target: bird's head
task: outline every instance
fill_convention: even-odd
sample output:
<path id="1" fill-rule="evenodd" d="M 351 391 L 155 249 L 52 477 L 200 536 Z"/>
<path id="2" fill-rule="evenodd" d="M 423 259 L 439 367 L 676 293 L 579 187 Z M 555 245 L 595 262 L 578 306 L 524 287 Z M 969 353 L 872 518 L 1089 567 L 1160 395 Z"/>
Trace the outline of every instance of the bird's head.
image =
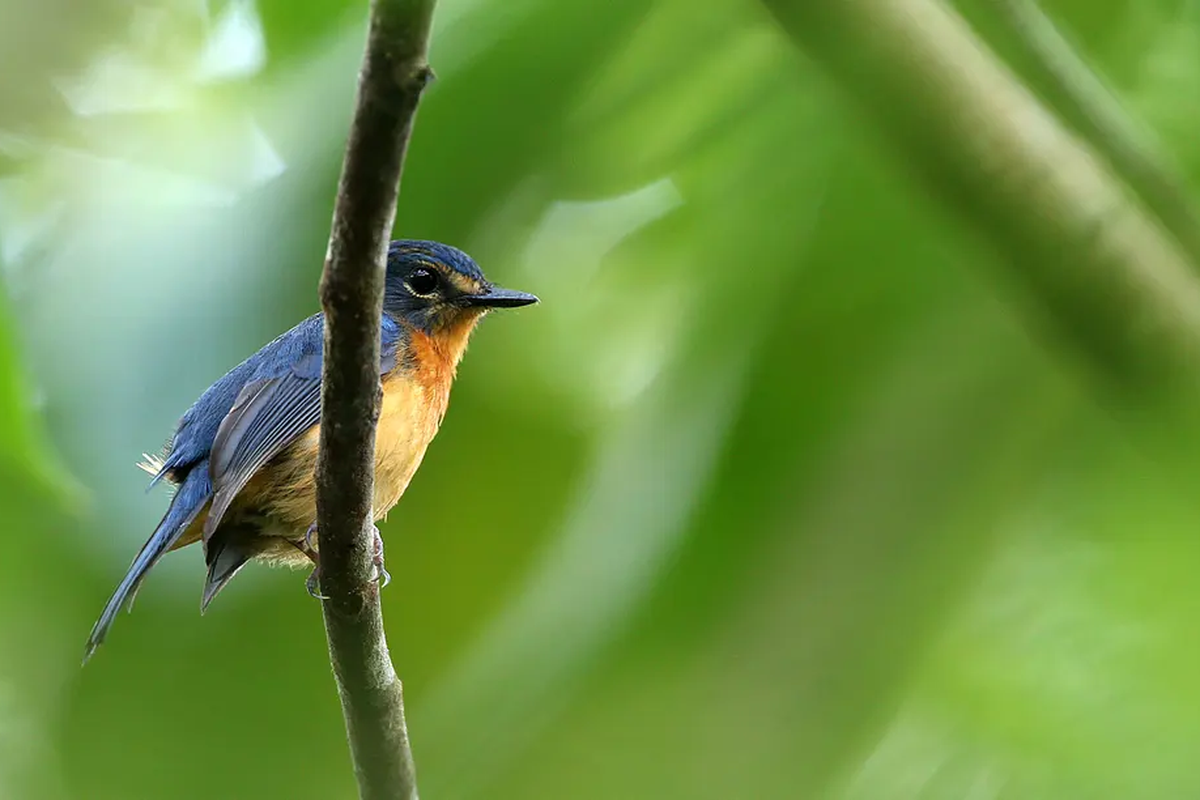
<path id="1" fill-rule="evenodd" d="M 538 298 L 532 294 L 496 287 L 487 280 L 474 260 L 461 250 L 438 242 L 415 240 L 396 240 L 389 245 L 385 284 L 384 311 L 417 329 L 434 336 L 441 334 L 468 333 L 478 319 L 490 309 L 520 307 L 538 302 Z"/>

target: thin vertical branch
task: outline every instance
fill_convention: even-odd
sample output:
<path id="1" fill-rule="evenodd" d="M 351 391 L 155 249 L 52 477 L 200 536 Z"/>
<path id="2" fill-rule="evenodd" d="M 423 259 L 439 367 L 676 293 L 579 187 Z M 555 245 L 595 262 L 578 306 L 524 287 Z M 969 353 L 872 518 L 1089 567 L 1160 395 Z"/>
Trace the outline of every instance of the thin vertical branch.
<path id="1" fill-rule="evenodd" d="M 325 325 L 320 455 L 317 470 L 317 501 L 324 617 L 332 664 L 342 704 L 355 772 L 362 798 L 416 799 L 415 772 L 404 715 L 402 688 L 391 661 L 385 636 L 377 584 L 374 580 L 372 507 L 375 428 L 380 400 L 380 327 L 386 252 L 392 229 L 405 153 L 422 91 L 432 75 L 425 57 L 435 0 L 372 0 L 366 52 L 359 77 L 356 105 L 337 196 L 328 253 L 320 289 Z"/>

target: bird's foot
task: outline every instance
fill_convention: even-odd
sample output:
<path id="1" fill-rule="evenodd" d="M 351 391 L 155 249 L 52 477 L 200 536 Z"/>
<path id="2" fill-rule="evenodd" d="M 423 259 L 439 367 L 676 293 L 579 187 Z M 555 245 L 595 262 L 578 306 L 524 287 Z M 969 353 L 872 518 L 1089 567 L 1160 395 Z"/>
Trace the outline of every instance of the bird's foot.
<path id="1" fill-rule="evenodd" d="M 307 592 L 314 598 L 320 600 L 328 600 L 330 598 L 320 592 L 319 563 L 312 570 L 306 580 L 305 584 Z"/>
<path id="2" fill-rule="evenodd" d="M 318 553 L 315 543 L 315 536 L 317 532 L 317 525 L 315 522 L 310 525 L 305 534 L 302 542 L 296 546 L 309 557 L 314 566 L 305 582 L 306 590 L 314 599 L 325 600 L 330 598 L 320 592 L 319 570 L 320 566 Z"/>
<path id="3" fill-rule="evenodd" d="M 306 579 L 306 589 L 311 596 L 320 600 L 326 600 L 330 598 L 320 592 L 320 564 L 317 550 L 314 544 L 314 537 L 318 528 L 314 522 L 306 532 L 302 543 L 295 545 L 314 562 L 314 568 Z M 381 589 L 387 586 L 391 582 L 391 577 L 384 565 L 384 547 L 382 539 L 377 527 L 373 526 L 373 557 L 372 562 L 376 571 L 375 580 Z"/>
<path id="4" fill-rule="evenodd" d="M 391 580 L 390 574 L 386 569 L 384 565 L 384 546 L 382 538 L 377 527 L 373 526 L 374 538 L 374 549 L 373 564 L 376 570 L 376 575 L 375 579 L 381 589 L 387 586 Z"/>

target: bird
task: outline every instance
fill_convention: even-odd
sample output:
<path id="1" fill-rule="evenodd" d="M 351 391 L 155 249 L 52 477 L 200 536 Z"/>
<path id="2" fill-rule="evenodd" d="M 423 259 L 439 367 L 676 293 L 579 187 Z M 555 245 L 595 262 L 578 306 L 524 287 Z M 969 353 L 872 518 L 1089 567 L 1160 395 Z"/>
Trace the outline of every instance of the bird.
<path id="1" fill-rule="evenodd" d="M 85 664 L 103 642 L 120 611 L 131 604 L 145 577 L 166 553 L 201 541 L 207 570 L 201 598 L 201 613 L 244 565 L 253 560 L 288 566 L 314 565 L 308 583 L 310 593 L 316 594 L 320 544 L 316 521 L 315 465 L 318 451 L 324 317 L 318 312 L 278 337 L 213 383 L 182 416 L 160 455 L 146 456 L 138 466 L 152 475 L 150 488 L 164 480 L 175 488 L 168 509 L 131 564 L 91 630 L 85 650 Z M 473 330 L 487 311 L 537 304 L 537 296 L 493 285 L 470 256 L 455 247 L 434 241 L 403 239 L 390 242 L 387 250 L 379 369 L 382 397 L 376 431 L 373 518 L 376 522 L 397 504 L 419 466 L 447 411 L 451 386 Z M 386 583 L 381 540 L 376 529 L 375 560 L 378 575 Z"/>

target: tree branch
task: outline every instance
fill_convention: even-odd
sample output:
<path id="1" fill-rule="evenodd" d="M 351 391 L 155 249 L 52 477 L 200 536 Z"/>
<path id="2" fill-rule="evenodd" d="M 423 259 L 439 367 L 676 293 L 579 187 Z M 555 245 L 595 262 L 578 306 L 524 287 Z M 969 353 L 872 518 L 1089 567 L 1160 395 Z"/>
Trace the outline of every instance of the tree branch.
<path id="1" fill-rule="evenodd" d="M 1077 54 L 1075 50 L 1033 0 L 994 0 L 997 11 L 1037 67 L 1041 78 L 1051 89 L 1051 101 L 1064 115 L 1067 122 L 1103 154 L 1115 170 L 1135 191 L 1185 249 L 1193 263 L 1200 263 L 1200 215 L 1176 166 L 1150 131 L 1135 123 L 1103 81 Z"/>
<path id="2" fill-rule="evenodd" d="M 790 35 L 860 102 L 935 198 L 965 215 L 1002 256 L 1006 274 L 1017 281 L 1061 337 L 1122 388 L 1159 400 L 1171 398 L 1173 409 L 1193 416 L 1200 384 L 1200 285 L 1178 243 L 1164 232 L 1084 143 L 1072 135 L 1015 79 L 951 9 L 937 0 L 762 0 Z"/>
<path id="3" fill-rule="evenodd" d="M 380 401 L 380 329 L 386 252 L 392 228 L 405 152 L 422 91 L 432 74 L 425 60 L 434 0 L 372 0 L 366 52 L 359 77 L 357 101 L 338 190 L 327 257 L 320 289 L 325 325 L 320 452 L 316 474 L 321 584 L 326 632 L 361 798 L 417 799 L 415 772 L 404 718 L 402 688 L 389 657 L 374 574 L 372 505 L 375 427 Z"/>

